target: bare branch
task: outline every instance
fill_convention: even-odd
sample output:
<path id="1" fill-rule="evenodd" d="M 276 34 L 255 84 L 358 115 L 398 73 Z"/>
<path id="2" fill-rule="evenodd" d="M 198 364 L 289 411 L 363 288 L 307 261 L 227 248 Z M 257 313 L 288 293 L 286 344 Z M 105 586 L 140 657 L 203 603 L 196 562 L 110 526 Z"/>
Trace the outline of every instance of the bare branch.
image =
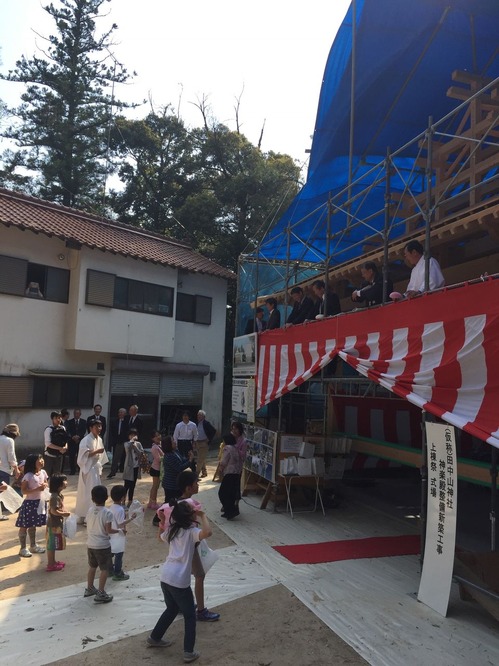
<path id="1" fill-rule="evenodd" d="M 236 102 L 236 106 L 234 107 L 235 115 L 236 127 L 236 131 L 239 135 L 241 133 L 240 130 L 239 114 L 241 101 L 244 91 L 244 83 L 240 95 L 235 98 Z"/>
<path id="2" fill-rule="evenodd" d="M 264 119 L 257 146 L 260 151 L 263 138 L 264 131 L 266 122 L 266 119 Z"/>

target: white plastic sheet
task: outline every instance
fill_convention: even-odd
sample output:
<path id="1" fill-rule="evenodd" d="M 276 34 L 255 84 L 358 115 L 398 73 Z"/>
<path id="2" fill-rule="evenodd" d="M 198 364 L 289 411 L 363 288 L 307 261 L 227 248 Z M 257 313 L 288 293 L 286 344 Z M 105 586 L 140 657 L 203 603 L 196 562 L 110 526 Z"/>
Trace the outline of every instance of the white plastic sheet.
<path id="1" fill-rule="evenodd" d="M 10 486 L 6 486 L 6 488 L 0 495 L 0 502 L 4 505 L 5 509 L 11 513 L 15 513 L 20 507 L 24 499 Z"/>

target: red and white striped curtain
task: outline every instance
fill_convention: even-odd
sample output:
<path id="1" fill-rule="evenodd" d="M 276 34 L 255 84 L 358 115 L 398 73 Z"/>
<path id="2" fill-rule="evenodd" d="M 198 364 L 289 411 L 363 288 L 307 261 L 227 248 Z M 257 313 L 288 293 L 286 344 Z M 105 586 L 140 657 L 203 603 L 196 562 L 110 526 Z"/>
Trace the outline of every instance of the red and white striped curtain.
<path id="1" fill-rule="evenodd" d="M 337 354 L 360 373 L 421 408 L 499 448 L 499 280 L 490 279 L 486 282 L 465 285 L 372 309 L 349 313 L 284 329 L 271 330 L 258 335 L 257 407 L 261 407 L 292 390 L 318 372 Z"/>

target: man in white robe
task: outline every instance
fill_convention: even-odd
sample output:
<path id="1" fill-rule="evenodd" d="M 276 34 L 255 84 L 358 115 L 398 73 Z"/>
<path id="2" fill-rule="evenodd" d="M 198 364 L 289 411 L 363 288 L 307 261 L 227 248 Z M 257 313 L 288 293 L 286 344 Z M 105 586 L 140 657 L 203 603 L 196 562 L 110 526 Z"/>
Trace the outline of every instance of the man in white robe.
<path id="1" fill-rule="evenodd" d="M 92 421 L 89 425 L 89 432 L 80 442 L 77 463 L 80 468 L 80 472 L 78 482 L 75 512 L 79 519 L 79 522 L 83 522 L 88 512 L 92 505 L 91 492 L 93 487 L 101 484 L 101 475 L 103 465 L 107 463 L 108 459 L 100 435 L 102 424 L 98 421 Z"/>

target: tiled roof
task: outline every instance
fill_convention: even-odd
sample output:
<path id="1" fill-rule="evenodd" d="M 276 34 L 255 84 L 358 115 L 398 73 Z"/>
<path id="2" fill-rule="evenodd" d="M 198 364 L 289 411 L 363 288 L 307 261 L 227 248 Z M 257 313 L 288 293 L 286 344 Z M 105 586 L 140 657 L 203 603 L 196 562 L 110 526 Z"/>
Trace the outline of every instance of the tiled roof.
<path id="1" fill-rule="evenodd" d="M 6 226 L 13 226 L 21 229 L 56 237 L 64 241 L 70 241 L 98 250 L 181 269 L 191 272 L 206 274 L 227 279 L 235 279 L 235 274 L 196 252 L 186 245 L 159 235 L 113 221 L 31 197 L 12 191 L 0 188 L 0 223 Z"/>

